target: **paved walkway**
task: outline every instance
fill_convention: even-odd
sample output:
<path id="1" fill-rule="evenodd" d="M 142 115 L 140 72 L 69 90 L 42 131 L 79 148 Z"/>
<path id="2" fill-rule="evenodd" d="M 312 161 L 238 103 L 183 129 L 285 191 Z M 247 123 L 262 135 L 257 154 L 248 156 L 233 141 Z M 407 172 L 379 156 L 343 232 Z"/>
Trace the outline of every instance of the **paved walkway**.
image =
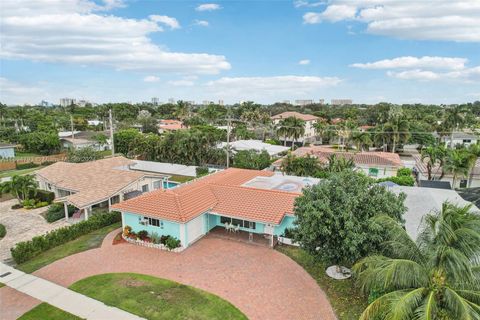
<path id="1" fill-rule="evenodd" d="M 38 300 L 46 302 L 53 306 L 85 319 L 98 319 L 141 320 L 142 318 L 114 307 L 107 306 L 101 302 L 78 293 L 54 283 L 40 278 L 30 274 L 26 274 L 0 262 L 0 276 L 1 281 L 11 288 L 28 295 Z"/>
<path id="2" fill-rule="evenodd" d="M 50 224 L 39 214 L 47 210 L 48 207 L 28 210 L 22 209 L 12 210 L 11 206 L 18 203 L 18 200 L 13 199 L 4 202 L 0 202 L 0 223 L 5 225 L 7 232 L 6 236 L 0 241 L 0 262 L 7 262 L 11 259 L 10 248 L 14 246 L 18 242 L 30 240 L 35 236 L 40 235 L 52 230 L 69 224 L 63 219 Z"/>
<path id="3" fill-rule="evenodd" d="M 328 299 L 312 277 L 301 267 L 288 257 L 272 249 L 206 236 L 181 253 L 175 253 L 137 246 L 127 243 L 112 245 L 113 238 L 121 229 L 117 229 L 105 238 L 101 248 L 90 250 L 70 256 L 55 262 L 39 270 L 33 274 L 66 287 L 81 279 L 97 274 L 123 272 L 131 272 L 150 275 L 175 281 L 202 289 L 222 297 L 240 309 L 251 320 L 306 319 L 336 319 Z"/>

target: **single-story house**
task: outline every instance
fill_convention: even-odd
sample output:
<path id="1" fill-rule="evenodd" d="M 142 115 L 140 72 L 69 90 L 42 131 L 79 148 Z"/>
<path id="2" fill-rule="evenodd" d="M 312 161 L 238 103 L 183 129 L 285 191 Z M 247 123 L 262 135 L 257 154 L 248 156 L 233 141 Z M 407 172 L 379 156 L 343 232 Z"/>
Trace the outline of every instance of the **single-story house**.
<path id="1" fill-rule="evenodd" d="M 0 143 L 0 159 L 6 159 L 15 158 L 15 145 L 13 144 Z"/>
<path id="2" fill-rule="evenodd" d="M 196 177 L 197 175 L 196 170 L 198 166 L 191 166 L 179 164 L 158 162 L 152 161 L 137 160 L 133 160 L 128 166 L 128 170 L 136 171 L 152 173 L 160 174 L 166 176 L 166 180 L 170 186 L 175 183 L 167 180 L 168 178 L 173 176 L 188 177 Z M 213 172 L 217 171 L 217 169 L 209 168 L 209 172 Z"/>
<path id="3" fill-rule="evenodd" d="M 454 190 L 448 190 L 418 187 L 397 186 L 389 189 L 398 195 L 401 192 L 406 194 L 405 206 L 407 207 L 407 211 L 404 215 L 406 231 L 412 239 L 416 239 L 418 236 L 422 226 L 422 221 L 424 216 L 430 213 L 441 210 L 442 204 L 446 201 L 456 205 L 463 206 L 473 204 L 470 202 L 465 200 Z M 471 210 L 476 211 L 480 211 L 474 204 Z"/>
<path id="4" fill-rule="evenodd" d="M 169 131 L 174 131 L 184 129 L 186 129 L 186 127 L 183 123 L 183 122 L 179 120 L 169 119 L 163 119 L 165 120 L 160 120 L 158 125 L 159 131 L 159 133 L 163 133 Z"/>
<path id="5" fill-rule="evenodd" d="M 245 150 L 254 150 L 258 152 L 262 152 L 263 150 L 267 151 L 270 156 L 276 156 L 280 154 L 289 150 L 291 148 L 278 145 L 274 145 L 266 143 L 260 140 L 238 140 L 230 142 L 230 146 L 233 150 L 233 152 Z M 218 143 L 217 148 L 225 148 L 228 144 L 225 142 L 223 142 L 219 144 Z"/>
<path id="6" fill-rule="evenodd" d="M 354 163 L 357 169 L 372 177 L 379 178 L 394 176 L 396 176 L 398 169 L 402 168 L 403 164 L 398 154 L 394 153 L 382 152 L 346 152 L 323 146 L 312 146 L 310 147 L 302 147 L 297 149 L 292 153 L 296 156 L 300 157 L 308 155 L 318 158 L 320 163 L 327 164 L 330 156 L 334 155 L 353 160 Z M 275 169 L 280 169 L 281 163 L 283 159 L 280 159 L 273 163 Z"/>
<path id="7" fill-rule="evenodd" d="M 179 239 L 183 250 L 202 237 L 216 228 L 223 228 L 230 225 L 249 235 L 249 240 L 255 236 L 269 239 L 270 246 L 274 245 L 274 239 L 283 234 L 286 228 L 292 227 L 294 219 L 293 208 L 295 198 L 299 196 L 304 186 L 319 183 L 318 179 L 280 175 L 267 171 L 250 170 L 233 168 L 229 168 L 167 190 L 156 190 L 126 201 L 113 205 L 113 209 L 122 212 L 122 227 L 129 226 L 135 234 L 145 229 L 149 234 L 155 233 L 159 236 L 170 236 Z"/>
<path id="8" fill-rule="evenodd" d="M 468 176 L 458 176 L 455 185 L 451 187 L 455 188 L 461 188 L 480 187 L 480 158 L 477 160 L 473 169 Z M 415 167 L 418 173 L 418 180 L 428 180 L 428 173 L 426 161 L 422 161 L 420 154 L 413 154 L 413 158 L 415 159 Z M 438 166 L 432 167 L 432 172 L 433 180 L 438 180 L 440 177 L 442 172 L 442 168 Z M 453 175 L 449 173 L 445 173 L 441 181 L 448 182 L 451 186 L 453 183 Z"/>
<path id="9" fill-rule="evenodd" d="M 62 202 L 65 206 L 66 217 L 68 221 L 67 205 L 72 205 L 78 210 L 74 220 L 87 219 L 92 213 L 94 208 L 105 208 L 109 210 L 113 204 L 121 202 L 152 190 L 168 187 L 165 183 L 167 177 L 150 173 L 129 170 L 128 165 L 134 162 L 123 157 L 113 157 L 100 160 L 80 163 L 57 162 L 36 172 L 36 178 L 40 189 L 51 191 L 55 193 L 56 202 Z"/>
<path id="10" fill-rule="evenodd" d="M 479 137 L 478 136 L 468 132 L 453 132 L 452 135 L 448 135 L 443 137 L 442 140 L 445 144 L 445 146 L 450 147 L 451 145 L 452 137 L 453 139 L 453 146 L 461 145 L 466 146 L 468 147 L 469 145 L 478 143 L 479 139 Z"/>
<path id="11" fill-rule="evenodd" d="M 91 147 L 98 151 L 111 150 L 110 140 L 108 137 L 107 139 L 106 143 L 99 143 L 95 138 L 96 135 L 102 134 L 109 137 L 110 133 L 107 131 L 103 132 L 89 131 L 66 131 L 58 133 L 62 147 L 66 149 L 81 149 L 87 147 Z"/>

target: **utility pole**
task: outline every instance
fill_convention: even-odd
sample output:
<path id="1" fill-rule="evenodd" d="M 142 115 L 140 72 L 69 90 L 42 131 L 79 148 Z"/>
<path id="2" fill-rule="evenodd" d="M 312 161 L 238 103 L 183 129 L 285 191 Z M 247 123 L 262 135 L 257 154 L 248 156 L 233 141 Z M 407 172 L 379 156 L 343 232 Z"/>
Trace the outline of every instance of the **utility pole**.
<path id="1" fill-rule="evenodd" d="M 110 132 L 111 148 L 112 156 L 116 155 L 115 154 L 114 142 L 113 129 L 112 111 L 113 110 L 109 109 L 109 118 Z"/>
<path id="2" fill-rule="evenodd" d="M 231 120 L 230 116 L 227 120 L 227 136 L 226 153 L 227 157 L 226 162 L 226 166 L 228 170 L 229 167 L 230 158 L 229 160 L 230 149 L 230 136 L 231 124 Z"/>

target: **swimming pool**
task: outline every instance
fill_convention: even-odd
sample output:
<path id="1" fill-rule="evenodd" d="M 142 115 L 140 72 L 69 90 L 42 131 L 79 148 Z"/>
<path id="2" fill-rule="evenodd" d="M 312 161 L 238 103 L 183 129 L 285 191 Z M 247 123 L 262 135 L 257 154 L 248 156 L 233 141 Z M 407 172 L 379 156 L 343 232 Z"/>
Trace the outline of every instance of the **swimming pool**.
<path id="1" fill-rule="evenodd" d="M 169 181 L 167 182 L 168 181 L 163 181 L 163 187 L 164 189 L 168 189 L 173 188 L 179 185 L 179 183 L 177 183 Z"/>

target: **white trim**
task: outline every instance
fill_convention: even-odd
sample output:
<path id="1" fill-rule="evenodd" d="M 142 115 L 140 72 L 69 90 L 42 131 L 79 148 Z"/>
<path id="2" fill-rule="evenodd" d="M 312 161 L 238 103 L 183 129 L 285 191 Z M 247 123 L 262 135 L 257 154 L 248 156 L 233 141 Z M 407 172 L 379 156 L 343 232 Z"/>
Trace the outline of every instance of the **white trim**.
<path id="1" fill-rule="evenodd" d="M 189 246 L 188 245 L 186 242 L 186 224 L 184 223 L 179 223 L 179 232 L 181 244 L 185 247 Z"/>

